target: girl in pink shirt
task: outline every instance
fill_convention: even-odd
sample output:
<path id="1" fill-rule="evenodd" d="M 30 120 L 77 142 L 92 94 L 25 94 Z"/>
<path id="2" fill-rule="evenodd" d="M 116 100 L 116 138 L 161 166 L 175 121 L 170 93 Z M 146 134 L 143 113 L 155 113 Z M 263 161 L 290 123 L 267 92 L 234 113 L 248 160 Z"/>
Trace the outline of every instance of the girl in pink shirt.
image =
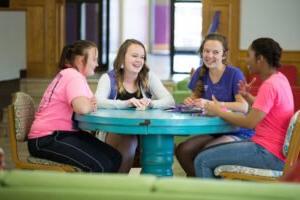
<path id="1" fill-rule="evenodd" d="M 284 141 L 287 128 L 294 111 L 293 95 L 287 78 L 277 70 L 280 65 L 280 59 L 282 50 L 279 44 L 271 38 L 260 38 L 253 41 L 249 48 L 247 62 L 251 72 L 259 75 L 264 81 L 259 90 L 255 98 L 249 92 L 250 85 L 243 81 L 240 82 L 240 93 L 248 102 L 252 106 L 247 115 L 242 115 L 230 112 L 223 112 L 219 101 L 216 99 L 211 103 L 205 105 L 205 108 L 209 114 L 216 115 L 237 126 L 248 128 L 255 128 L 255 133 L 251 139 L 239 142 L 233 142 L 209 148 L 199 153 L 195 159 L 194 164 L 197 177 L 202 177 L 211 178 L 215 177 L 213 171 L 218 165 L 238 165 L 257 168 L 277 170 L 282 170 L 286 159 L 282 153 L 282 148 Z"/>
<path id="2" fill-rule="evenodd" d="M 80 40 L 73 44 L 65 46 L 62 53 L 59 65 L 62 69 L 48 86 L 43 96 L 35 116 L 28 138 L 28 146 L 30 154 L 37 157 L 46 159 L 75 166 L 87 172 L 117 172 L 121 163 L 121 154 L 112 147 L 102 142 L 90 134 L 80 130 L 74 130 L 73 125 L 72 116 L 74 112 L 80 114 L 86 114 L 93 111 L 97 108 L 96 100 L 91 91 L 87 82 L 86 77 L 94 74 L 94 70 L 97 65 L 98 55 L 97 46 L 92 42 Z"/>

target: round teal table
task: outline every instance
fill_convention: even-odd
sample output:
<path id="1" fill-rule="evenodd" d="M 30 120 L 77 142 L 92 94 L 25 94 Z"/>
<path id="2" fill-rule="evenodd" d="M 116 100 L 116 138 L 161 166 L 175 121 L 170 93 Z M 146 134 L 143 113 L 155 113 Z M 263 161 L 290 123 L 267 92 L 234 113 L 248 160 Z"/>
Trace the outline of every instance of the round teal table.
<path id="1" fill-rule="evenodd" d="M 76 124 L 81 130 L 103 131 L 113 133 L 123 134 L 140 135 L 141 161 L 142 173 L 149 174 L 153 174 L 159 176 L 172 176 L 173 174 L 172 168 L 174 151 L 174 135 L 190 135 L 213 134 L 221 134 L 236 131 L 237 128 L 227 123 L 223 120 L 217 117 L 199 116 L 194 116 L 191 114 L 176 113 L 157 109 L 151 109 L 143 111 L 137 111 L 133 109 L 122 110 L 112 109 L 100 109 L 93 113 L 85 115 L 75 115 L 74 118 Z"/>

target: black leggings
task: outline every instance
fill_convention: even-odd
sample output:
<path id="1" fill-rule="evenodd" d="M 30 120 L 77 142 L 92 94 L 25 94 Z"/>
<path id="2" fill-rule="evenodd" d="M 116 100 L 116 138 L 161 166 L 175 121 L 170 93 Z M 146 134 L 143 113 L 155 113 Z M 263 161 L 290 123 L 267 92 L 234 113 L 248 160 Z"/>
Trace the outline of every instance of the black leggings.
<path id="1" fill-rule="evenodd" d="M 122 158 L 120 153 L 115 149 L 107 144 L 101 141 L 90 134 L 85 132 L 75 131 L 55 131 L 52 135 L 31 139 L 28 140 L 28 145 L 29 151 L 32 156 L 42 158 L 61 163 L 68 164 L 75 166 L 87 172 L 117 172 L 120 166 Z"/>

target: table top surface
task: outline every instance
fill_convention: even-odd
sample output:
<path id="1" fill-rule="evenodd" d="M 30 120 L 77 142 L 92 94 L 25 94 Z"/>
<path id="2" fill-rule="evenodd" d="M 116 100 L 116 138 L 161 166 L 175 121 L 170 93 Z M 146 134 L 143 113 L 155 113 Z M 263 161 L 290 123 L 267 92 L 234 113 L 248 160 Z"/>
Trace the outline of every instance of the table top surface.
<path id="1" fill-rule="evenodd" d="M 199 127 L 204 132 L 210 132 L 212 133 L 221 131 L 222 132 L 228 132 L 232 131 L 237 128 L 229 124 L 222 119 L 218 117 L 212 117 L 208 116 L 198 115 L 187 113 L 181 113 L 173 112 L 157 109 L 151 109 L 140 111 L 133 109 L 100 109 L 95 112 L 85 115 L 75 115 L 75 120 L 79 122 L 81 125 L 85 123 L 88 124 L 83 128 L 97 127 L 105 131 L 108 129 L 104 126 L 114 127 L 116 128 L 124 126 L 129 127 L 138 127 L 147 126 L 147 131 L 157 129 L 154 132 L 164 129 L 167 129 L 163 132 L 172 132 L 180 130 L 184 130 L 178 132 L 182 133 L 195 133 L 199 132 Z M 93 130 L 97 128 L 91 128 Z"/>

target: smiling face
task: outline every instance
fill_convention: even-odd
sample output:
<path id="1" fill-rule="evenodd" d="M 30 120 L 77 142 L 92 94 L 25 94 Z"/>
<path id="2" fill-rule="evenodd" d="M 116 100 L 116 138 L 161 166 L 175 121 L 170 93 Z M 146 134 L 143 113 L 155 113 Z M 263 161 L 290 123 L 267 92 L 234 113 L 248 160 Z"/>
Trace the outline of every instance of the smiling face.
<path id="1" fill-rule="evenodd" d="M 223 46 L 221 42 L 217 40 L 207 40 L 204 45 L 203 47 L 202 56 L 204 64 L 209 68 L 215 68 L 219 66 L 223 65 L 223 61 L 225 58 L 224 50 Z"/>
<path id="2" fill-rule="evenodd" d="M 137 74 L 140 72 L 144 65 L 145 61 L 145 51 L 143 47 L 137 44 L 131 44 L 128 48 L 125 55 L 124 68 L 125 72 L 129 73 L 133 73 Z"/>
<path id="3" fill-rule="evenodd" d="M 94 75 L 94 71 L 95 69 L 98 65 L 98 52 L 97 48 L 93 47 L 86 50 L 87 54 L 87 58 L 85 62 L 85 56 L 81 56 L 79 57 L 80 61 L 79 61 L 81 66 L 79 70 L 85 77 Z"/>

